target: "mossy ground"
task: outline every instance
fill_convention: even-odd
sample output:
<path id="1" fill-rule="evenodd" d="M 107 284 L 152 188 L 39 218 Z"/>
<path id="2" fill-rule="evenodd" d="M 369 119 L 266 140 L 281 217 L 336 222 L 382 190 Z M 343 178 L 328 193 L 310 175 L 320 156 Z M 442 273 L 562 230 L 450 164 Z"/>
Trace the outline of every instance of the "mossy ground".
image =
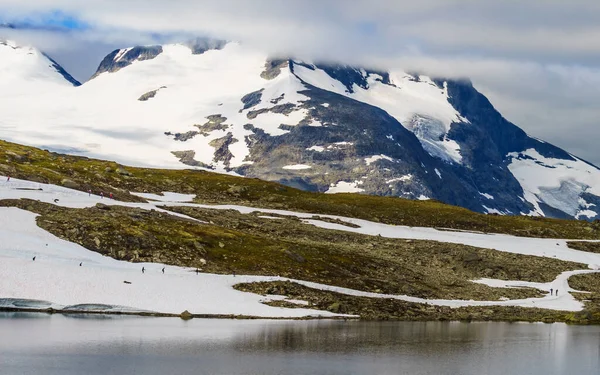
<path id="1" fill-rule="evenodd" d="M 581 239 L 600 239 L 600 224 L 573 220 L 561 220 L 515 216 L 499 216 L 478 214 L 465 209 L 433 201 L 414 201 L 398 198 L 348 194 L 327 195 L 302 191 L 274 183 L 195 170 L 167 170 L 124 167 L 113 162 L 57 154 L 26 146 L 0 141 L 0 173 L 9 174 L 14 177 L 40 182 L 58 184 L 85 191 L 89 189 L 95 192 L 113 193 L 117 199 L 125 201 L 143 201 L 128 192 L 140 192 L 159 193 L 166 191 L 197 195 L 196 202 L 218 204 L 237 204 L 256 207 L 282 209 L 322 214 L 338 215 L 397 225 L 435 227 L 501 233 L 535 237 Z"/>
<path id="2" fill-rule="evenodd" d="M 40 214 L 37 220 L 39 226 L 57 236 L 113 258 L 135 262 L 159 262 L 173 265 L 200 268 L 204 272 L 229 274 L 276 275 L 378 293 L 404 294 L 425 298 L 496 300 L 503 297 L 512 299 L 542 296 L 541 292 L 533 289 L 512 289 L 496 288 L 474 283 L 469 280 L 486 277 L 544 282 L 553 280 L 558 274 L 567 270 L 584 268 L 584 265 L 543 258 L 506 253 L 460 245 L 428 241 L 396 240 L 317 228 L 294 218 L 275 220 L 260 218 L 260 213 L 245 215 L 233 210 L 222 211 L 191 208 L 172 208 L 178 211 L 202 220 L 205 224 L 159 212 L 119 206 L 98 205 L 92 208 L 71 209 L 29 200 L 0 200 L 0 206 L 15 206 Z"/>
<path id="3" fill-rule="evenodd" d="M 89 249 L 119 259 L 135 262 L 156 262 L 198 268 L 205 272 L 262 275 L 278 275 L 372 292 L 403 294 L 426 298 L 493 300 L 503 297 L 518 298 L 539 296 L 541 292 L 530 289 L 500 289 L 472 283 L 468 280 L 484 277 L 546 282 L 565 270 L 582 269 L 584 265 L 537 257 L 519 255 L 431 241 L 394 240 L 316 228 L 289 217 L 273 220 L 258 218 L 259 214 L 243 215 L 237 212 L 181 208 L 170 208 L 209 223 L 205 224 L 160 212 L 106 205 L 83 209 L 69 209 L 27 200 L 1 201 L 1 206 L 15 206 L 40 214 L 37 225 L 62 238 L 80 244 Z M 124 167 L 112 162 L 56 154 L 33 148 L 0 141 L 0 172 L 18 178 L 60 185 L 84 191 L 112 193 L 118 201 L 145 201 L 129 192 L 158 193 L 168 191 L 195 195 L 198 203 L 233 204 L 353 217 L 384 223 L 483 231 L 529 236 L 580 239 L 600 239 L 600 226 L 594 223 L 521 217 L 506 217 L 483 215 L 433 201 L 419 202 L 400 199 L 350 194 L 328 195 L 305 192 L 269 182 L 191 170 L 162 170 Z M 596 322 L 596 313 L 587 311 L 585 317 L 533 309 L 503 308 L 482 308 L 450 309 L 386 300 L 342 296 L 325 292 L 309 292 L 315 294 L 314 306 L 331 310 L 331 304 L 339 312 L 354 313 L 370 319 L 428 320 L 432 319 L 558 321 Z M 302 299 L 309 291 L 292 289 L 288 285 L 286 291 Z"/>
<path id="4" fill-rule="evenodd" d="M 572 288 L 589 293 L 573 293 L 573 295 L 581 301 L 583 301 L 586 307 L 585 311 L 574 315 L 580 319 L 592 322 L 600 321 L 600 274 L 596 273 L 592 274 L 578 275 L 571 277 L 569 283 Z"/>
<path id="5" fill-rule="evenodd" d="M 600 324 L 600 314 L 594 313 L 589 310 L 577 313 L 572 313 L 533 308 L 507 307 L 501 306 L 453 308 L 420 304 L 391 299 L 381 299 L 350 296 L 332 292 L 317 290 L 289 282 L 270 282 L 266 283 L 238 284 L 235 289 L 262 295 L 282 295 L 292 299 L 301 300 L 309 302 L 309 306 L 298 305 L 283 301 L 266 302 L 267 305 L 291 308 L 311 308 L 343 314 L 356 315 L 365 320 L 391 320 L 414 321 L 448 320 L 457 321 L 505 321 L 514 322 L 518 321 L 533 322 L 563 322 L 575 324 Z"/>
<path id="6" fill-rule="evenodd" d="M 570 241 L 568 242 L 567 243 L 568 247 L 572 249 L 583 251 L 594 253 L 600 253 L 600 243 L 598 242 L 594 242 L 574 241 Z"/>
<path id="7" fill-rule="evenodd" d="M 242 291 L 264 295 L 282 295 L 292 299 L 307 301 L 310 308 L 342 314 L 356 315 L 365 320 L 399 320 L 416 321 L 439 320 L 479 321 L 538 322 L 562 322 L 578 324 L 600 324 L 600 315 L 591 314 L 587 311 L 580 313 L 571 313 L 541 309 L 503 306 L 469 307 L 453 308 L 441 306 L 435 306 L 389 299 L 358 297 L 318 290 L 289 282 L 269 282 L 267 283 L 237 284 L 235 288 Z M 277 306 L 291 308 L 306 308 L 307 306 L 297 305 L 284 301 L 274 301 L 265 303 L 271 306 Z"/>

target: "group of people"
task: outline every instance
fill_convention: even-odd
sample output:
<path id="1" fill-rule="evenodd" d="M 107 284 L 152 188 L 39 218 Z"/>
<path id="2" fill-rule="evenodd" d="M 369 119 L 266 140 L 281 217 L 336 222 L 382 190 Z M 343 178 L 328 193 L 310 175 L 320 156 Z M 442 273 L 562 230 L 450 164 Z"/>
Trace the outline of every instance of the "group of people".
<path id="1" fill-rule="evenodd" d="M 553 295 L 559 296 L 558 295 L 558 289 L 554 290 L 553 289 L 552 287 L 550 290 L 551 297 Z M 555 293 L 555 294 L 552 293 L 556 292 Z"/>
<path id="2" fill-rule="evenodd" d="M 166 267 L 163 267 L 161 271 L 164 275 Z M 36 261 L 37 257 L 38 256 L 33 256 L 32 261 Z M 145 273 L 146 270 L 145 267 L 142 267 L 142 273 Z M 83 264 L 83 262 L 80 262 L 79 265 L 81 268 Z M 196 273 L 200 272 L 198 271 L 200 270 L 196 269 Z"/>
<path id="3" fill-rule="evenodd" d="M 112 199 L 114 199 L 114 196 L 112 192 L 109 193 L 109 198 Z M 104 192 L 100 192 L 99 194 L 101 198 L 102 199 L 103 199 L 105 195 L 104 196 Z M 88 189 L 88 196 L 91 196 L 92 192 L 92 190 L 90 189 Z"/>
<path id="4" fill-rule="evenodd" d="M 146 270 L 145 267 L 142 267 L 142 273 L 145 273 Z M 164 275 L 165 272 L 165 267 L 163 267 L 162 270 L 161 270 Z"/>

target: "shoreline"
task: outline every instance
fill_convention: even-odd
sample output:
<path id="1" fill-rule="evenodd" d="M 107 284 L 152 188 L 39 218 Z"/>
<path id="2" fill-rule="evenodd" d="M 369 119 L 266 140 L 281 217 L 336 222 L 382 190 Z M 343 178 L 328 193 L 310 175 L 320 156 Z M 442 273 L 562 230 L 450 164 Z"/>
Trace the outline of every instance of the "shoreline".
<path id="1" fill-rule="evenodd" d="M 294 317 L 271 317 L 236 314 L 183 314 L 186 312 L 179 314 L 170 313 L 123 311 L 101 311 L 59 310 L 51 308 L 43 309 L 14 308 L 8 307 L 0 307 L 0 313 L 31 313 L 35 314 L 72 316 L 77 315 L 106 316 L 123 316 L 157 318 L 178 318 L 185 321 L 196 319 L 240 320 L 290 321 L 318 321 L 322 320 L 337 321 L 345 321 L 381 322 L 385 321 L 408 322 L 448 322 L 471 323 L 486 322 L 505 323 L 556 324 L 554 323 L 579 326 L 593 325 L 598 326 L 600 323 L 589 323 L 572 321 L 554 320 L 519 320 L 486 318 L 484 319 L 448 319 L 444 318 L 434 319 L 392 319 L 394 318 L 373 319 L 363 318 L 359 316 L 316 316 Z"/>
<path id="2" fill-rule="evenodd" d="M 0 313 L 6 313 L 17 312 L 41 314 L 52 315 L 103 315 L 126 316 L 152 317 L 163 318 L 178 318 L 183 320 L 200 319 L 244 320 L 296 320 L 300 321 L 307 320 L 350 320 L 354 321 L 363 320 L 358 316 L 320 316 L 290 317 L 269 317 L 238 314 L 186 314 L 187 311 L 180 314 L 171 313 L 123 311 L 89 311 L 47 308 L 43 309 L 38 309 L 10 307 L 0 307 Z"/>

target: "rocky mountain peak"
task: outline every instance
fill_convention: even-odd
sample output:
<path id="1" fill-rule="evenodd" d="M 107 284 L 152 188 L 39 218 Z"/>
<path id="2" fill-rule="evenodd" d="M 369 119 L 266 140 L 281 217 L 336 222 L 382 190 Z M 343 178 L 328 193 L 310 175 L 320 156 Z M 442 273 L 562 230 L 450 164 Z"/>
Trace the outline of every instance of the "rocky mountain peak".
<path id="1" fill-rule="evenodd" d="M 110 79 L 95 80 L 75 95 L 66 94 L 53 98 L 53 108 L 42 105 L 49 99 L 36 93 L 21 97 L 8 94 L 0 98 L 1 121 L 0 134 L 35 145 L 52 145 L 54 149 L 116 160 L 125 164 L 169 168 L 191 167 L 275 181 L 303 189 L 329 193 L 349 192 L 393 196 L 411 199 L 435 199 L 481 212 L 506 215 L 532 215 L 594 219 L 600 214 L 600 170 L 557 147 L 532 137 L 504 118 L 469 80 L 446 79 L 400 70 L 383 71 L 347 65 L 304 61 L 298 58 L 274 58 L 238 43 L 201 39 L 184 44 L 116 49 L 103 60 L 96 75 L 120 71 Z M 55 138 L 56 129 L 71 129 L 71 137 Z M 57 72 L 59 65 L 44 56 L 45 64 Z M 19 135 L 2 133 L 11 127 L 20 129 Z M 36 125 L 40 118 L 46 119 L 43 129 Z M 99 97 L 103 99 L 101 112 L 96 104 Z M 60 80 L 72 82 L 63 74 Z"/>

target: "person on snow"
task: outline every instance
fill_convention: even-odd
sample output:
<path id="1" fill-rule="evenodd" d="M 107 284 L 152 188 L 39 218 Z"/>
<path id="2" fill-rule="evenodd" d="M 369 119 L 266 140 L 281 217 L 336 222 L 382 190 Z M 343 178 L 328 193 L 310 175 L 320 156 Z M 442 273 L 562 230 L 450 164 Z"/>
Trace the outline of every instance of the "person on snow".
<path id="1" fill-rule="evenodd" d="M 88 189 L 88 196 L 92 196 L 91 195 L 92 190 L 90 189 Z"/>
<path id="2" fill-rule="evenodd" d="M 35 261 L 36 260 L 36 256 L 35 255 L 32 259 L 32 261 Z"/>
<path id="3" fill-rule="evenodd" d="M 165 271 L 165 267 L 162 268 L 162 272 L 164 275 Z"/>
<path id="4" fill-rule="evenodd" d="M 146 268 L 142 267 L 142 273 L 145 273 L 145 269 Z"/>
<path id="5" fill-rule="evenodd" d="M 10 178 L 11 178 L 9 174 L 7 177 L 7 182 L 10 182 Z"/>
<path id="6" fill-rule="evenodd" d="M 102 192 L 100 192 L 100 195 L 101 199 L 104 198 L 104 193 Z"/>
<path id="7" fill-rule="evenodd" d="M 551 287 L 550 291 L 551 297 L 553 294 L 553 290 Z"/>
<path id="8" fill-rule="evenodd" d="M 82 266 L 82 262 L 80 262 L 79 266 L 81 267 Z"/>
<path id="9" fill-rule="evenodd" d="M 558 288 L 556 291 L 556 296 L 558 296 Z"/>

